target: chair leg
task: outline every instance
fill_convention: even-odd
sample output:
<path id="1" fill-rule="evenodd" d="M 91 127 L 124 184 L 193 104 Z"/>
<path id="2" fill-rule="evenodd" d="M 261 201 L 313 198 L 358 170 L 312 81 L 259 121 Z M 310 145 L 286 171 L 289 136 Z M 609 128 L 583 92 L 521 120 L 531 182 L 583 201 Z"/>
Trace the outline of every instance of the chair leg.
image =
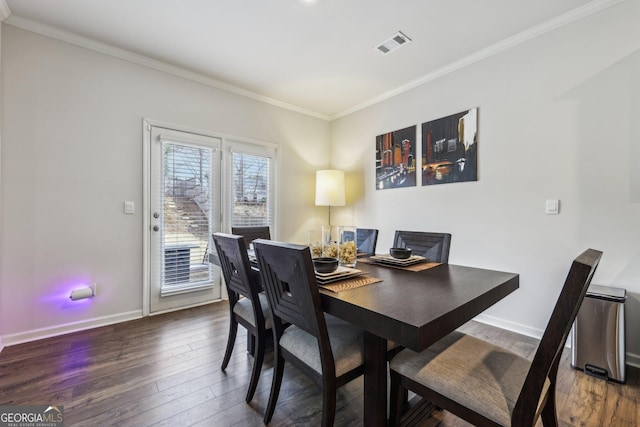
<path id="1" fill-rule="evenodd" d="M 389 421 L 388 423 L 389 427 L 399 427 L 405 402 L 405 396 L 409 392 L 400 384 L 400 375 L 391 370 L 390 375 L 390 387 L 389 410 Z"/>
<path id="2" fill-rule="evenodd" d="M 404 388 L 403 387 L 402 400 L 402 406 L 403 410 L 402 413 L 408 408 L 409 404 L 408 393 L 408 389 Z"/>
<path id="3" fill-rule="evenodd" d="M 547 427 L 551 426 L 555 427 L 558 425 L 555 401 L 556 397 L 555 393 L 557 378 L 557 374 L 561 357 L 556 356 L 548 375 L 550 381 L 550 385 L 547 394 L 545 403 L 543 407 L 541 416 L 543 425 Z"/>
<path id="4" fill-rule="evenodd" d="M 248 391 L 246 397 L 246 401 L 249 402 L 251 401 L 254 395 L 256 389 L 260 374 L 264 358 L 266 345 L 264 337 L 255 337 L 257 345 L 254 350 L 254 359 L 252 373 L 251 377 Z"/>
<path id="5" fill-rule="evenodd" d="M 225 370 L 229 362 L 233 349 L 235 342 L 237 331 L 237 326 L 238 324 L 233 315 L 230 322 L 229 330 L 229 334 L 225 353 L 222 364 L 221 369 L 223 371 Z"/>
<path id="6" fill-rule="evenodd" d="M 557 427 L 558 425 L 555 403 L 555 388 L 553 385 L 549 388 L 547 399 L 543 408 L 541 416 L 542 420 L 543 426 L 548 427 Z"/>
<path id="7" fill-rule="evenodd" d="M 324 381 L 323 388 L 323 402 L 322 427 L 329 427 L 333 426 L 335 418 L 336 406 L 336 389 L 335 378 L 334 381 Z"/>
<path id="8" fill-rule="evenodd" d="M 279 354 L 278 349 L 274 349 L 274 360 L 275 360 L 271 391 L 264 417 L 264 423 L 267 424 L 270 422 L 273 415 L 278 398 L 279 393 L 282 381 L 284 368 L 284 358 Z"/>
<path id="9" fill-rule="evenodd" d="M 247 352 L 251 355 L 253 356 L 255 352 L 255 348 L 256 340 L 255 336 L 251 334 L 247 334 Z"/>

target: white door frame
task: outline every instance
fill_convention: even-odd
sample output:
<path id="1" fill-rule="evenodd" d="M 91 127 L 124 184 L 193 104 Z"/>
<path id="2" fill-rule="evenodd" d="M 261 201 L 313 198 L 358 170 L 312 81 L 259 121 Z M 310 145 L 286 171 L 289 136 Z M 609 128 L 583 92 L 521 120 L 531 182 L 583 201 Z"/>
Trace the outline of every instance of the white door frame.
<path id="1" fill-rule="evenodd" d="M 151 280 L 152 275 L 151 272 L 152 265 L 151 254 L 151 222 L 150 218 L 151 200 L 152 169 L 151 160 L 151 138 L 152 128 L 160 128 L 220 139 L 220 137 L 210 132 L 197 129 L 189 128 L 147 119 L 143 119 L 143 228 L 143 316 L 159 314 L 163 312 L 176 310 L 172 308 L 162 311 L 151 312 L 151 291 L 152 287 Z M 207 301 L 193 303 L 176 309 L 180 309 L 199 305 L 208 304 L 215 300 L 208 299 Z M 216 275 L 215 279 L 217 288 L 220 289 L 220 272 L 218 267 L 213 267 L 216 271 Z M 214 219 L 219 225 L 221 219 Z"/>

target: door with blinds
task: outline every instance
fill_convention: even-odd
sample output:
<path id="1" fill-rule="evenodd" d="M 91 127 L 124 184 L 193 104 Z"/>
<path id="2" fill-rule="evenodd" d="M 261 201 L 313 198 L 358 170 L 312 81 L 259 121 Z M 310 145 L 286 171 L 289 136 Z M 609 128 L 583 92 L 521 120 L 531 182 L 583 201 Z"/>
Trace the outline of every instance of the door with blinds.
<path id="1" fill-rule="evenodd" d="M 151 126 L 149 140 L 149 179 L 148 222 L 149 284 L 148 289 L 149 313 L 156 313 L 205 303 L 221 298 L 219 271 L 208 260 L 212 233 L 220 230 L 220 163 L 220 139 L 212 137 Z"/>

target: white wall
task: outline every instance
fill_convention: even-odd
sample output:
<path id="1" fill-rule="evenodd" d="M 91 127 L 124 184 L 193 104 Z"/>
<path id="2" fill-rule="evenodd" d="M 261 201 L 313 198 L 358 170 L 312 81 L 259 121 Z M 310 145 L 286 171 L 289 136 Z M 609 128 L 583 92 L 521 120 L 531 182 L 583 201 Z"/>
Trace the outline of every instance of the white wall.
<path id="1" fill-rule="evenodd" d="M 289 111 L 46 37 L 5 24 L 2 28 L 2 83 L 5 89 L 3 98 L 2 185 L 0 261 L 4 267 L 0 273 L 0 322 L 5 345 L 98 324 L 140 316 L 142 302 L 142 118 L 280 144 L 281 164 L 278 239 L 305 241 L 309 223 L 320 222 L 324 211 L 314 207 L 313 196 L 316 169 L 328 166 L 329 123 Z M 99 295 L 87 304 L 70 304 L 67 292 L 73 283 L 98 282 Z M 135 200 L 136 215 L 123 215 L 123 200 Z"/>
<path id="2" fill-rule="evenodd" d="M 640 2 L 625 2 L 611 8 L 356 113 L 332 122 L 333 166 L 347 170 L 348 199 L 346 208 L 336 210 L 336 221 L 379 228 L 378 253 L 392 244 L 394 229 L 452 232 L 453 236 L 449 262 L 519 272 L 520 289 L 482 315 L 483 320 L 536 336 L 541 334 L 573 258 L 589 246 L 605 252 L 593 282 L 626 288 L 629 293 L 627 304 L 627 348 L 630 362 L 640 364 L 640 159 L 640 132 L 637 122 L 640 112 Z M 475 107 L 479 107 L 479 181 L 473 182 L 375 191 L 375 136 Z M 547 198 L 561 199 L 561 215 L 546 216 L 543 209 Z"/>

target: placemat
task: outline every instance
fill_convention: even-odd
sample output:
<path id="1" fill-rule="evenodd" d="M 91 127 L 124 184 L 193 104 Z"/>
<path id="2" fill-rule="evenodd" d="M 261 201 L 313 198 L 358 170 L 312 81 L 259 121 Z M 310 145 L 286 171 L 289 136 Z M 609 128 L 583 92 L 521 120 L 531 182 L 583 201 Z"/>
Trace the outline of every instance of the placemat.
<path id="1" fill-rule="evenodd" d="M 391 266 L 394 268 L 399 268 L 404 270 L 416 272 L 425 270 L 441 265 L 441 263 L 433 262 L 425 262 L 417 264 L 416 264 L 404 267 L 398 266 L 399 267 Z"/>
<path id="2" fill-rule="evenodd" d="M 380 266 L 399 269 L 409 271 L 417 272 L 422 271 L 441 265 L 441 263 L 433 262 L 423 262 L 407 266 L 400 266 L 375 262 L 375 261 L 368 258 L 364 258 L 362 259 L 358 259 L 358 262 L 362 262 L 368 264 L 378 265 Z"/>
<path id="3" fill-rule="evenodd" d="M 320 287 L 327 290 L 334 292 L 339 292 L 360 287 L 375 283 L 383 281 L 381 279 L 373 277 L 357 277 L 355 278 L 349 279 L 323 285 L 317 285 Z"/>

